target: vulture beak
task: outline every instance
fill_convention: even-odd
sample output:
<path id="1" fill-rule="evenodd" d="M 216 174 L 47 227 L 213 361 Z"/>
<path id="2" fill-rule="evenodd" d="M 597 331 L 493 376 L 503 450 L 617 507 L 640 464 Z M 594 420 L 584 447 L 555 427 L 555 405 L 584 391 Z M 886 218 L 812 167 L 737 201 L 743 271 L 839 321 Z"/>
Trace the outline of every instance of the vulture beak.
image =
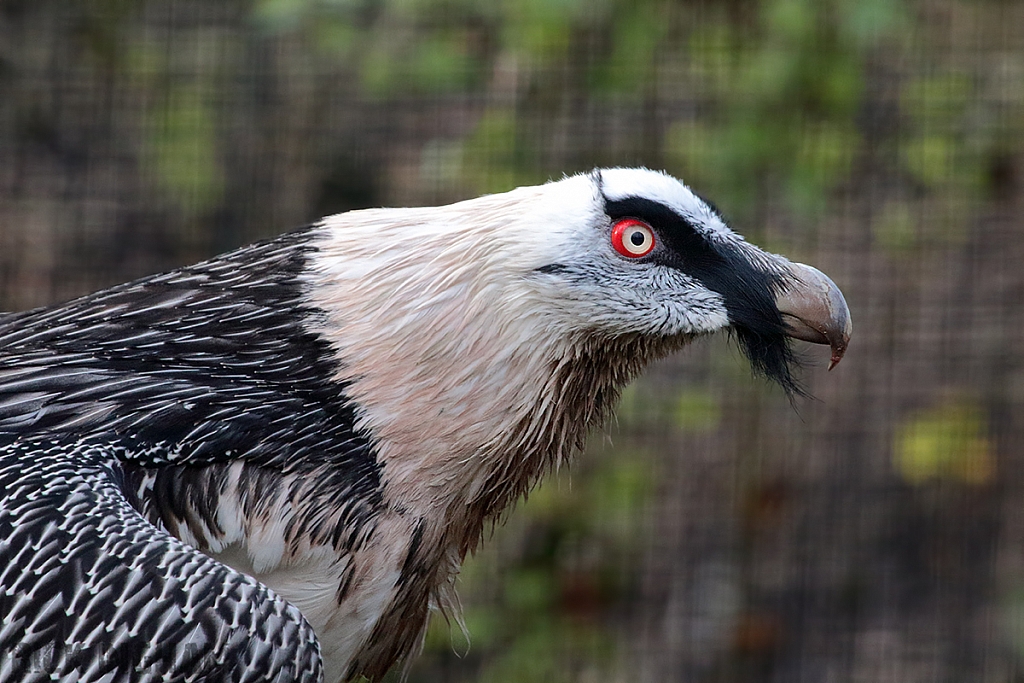
<path id="1" fill-rule="evenodd" d="M 777 298 L 777 307 L 782 316 L 788 336 L 814 343 L 831 345 L 830 370 L 841 360 L 846 350 L 852 330 L 852 324 L 848 307 L 841 291 L 829 277 L 815 268 L 799 263 L 791 263 L 792 278 L 786 281 L 786 288 Z"/>

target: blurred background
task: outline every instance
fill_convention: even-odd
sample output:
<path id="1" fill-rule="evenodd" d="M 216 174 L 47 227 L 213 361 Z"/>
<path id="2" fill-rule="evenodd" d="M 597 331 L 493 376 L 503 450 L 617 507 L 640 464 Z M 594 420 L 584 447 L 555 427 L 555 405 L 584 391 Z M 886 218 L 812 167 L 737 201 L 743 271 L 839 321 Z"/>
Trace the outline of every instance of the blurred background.
<path id="1" fill-rule="evenodd" d="M 0 310 L 26 309 L 197 260 L 336 212 L 360 207 L 439 204 L 608 165 L 642 165 L 670 171 L 713 200 L 749 240 L 825 270 L 842 286 L 852 309 L 856 332 L 846 361 L 826 375 L 824 349 L 808 347 L 805 383 L 816 399 L 795 401 L 755 378 L 724 335 L 696 345 L 649 371 L 624 397 L 617 423 L 593 438 L 587 455 L 536 490 L 467 564 L 459 584 L 472 642 L 437 618 L 409 681 L 1024 682 L 1024 192 L 1024 2 L 991 0 L 0 0 Z"/>

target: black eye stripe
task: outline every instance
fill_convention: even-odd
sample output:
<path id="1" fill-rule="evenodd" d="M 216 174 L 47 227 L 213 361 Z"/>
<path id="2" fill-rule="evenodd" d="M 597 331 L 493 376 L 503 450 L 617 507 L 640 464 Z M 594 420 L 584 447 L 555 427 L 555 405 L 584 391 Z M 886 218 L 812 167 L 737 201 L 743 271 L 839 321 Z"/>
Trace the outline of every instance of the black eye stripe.
<path id="1" fill-rule="evenodd" d="M 697 280 L 710 290 L 721 295 L 741 348 L 756 370 L 778 382 L 789 392 L 801 392 L 790 371 L 793 356 L 775 300 L 780 284 L 780 275 L 765 269 L 764 264 L 754 263 L 741 247 L 727 243 L 712 243 L 688 220 L 666 205 L 650 199 L 635 196 L 616 200 L 605 199 L 605 211 L 613 221 L 628 217 L 643 221 L 655 231 L 663 248 L 652 253 L 648 263 L 674 268 Z"/>
<path id="2" fill-rule="evenodd" d="M 691 267 L 697 270 L 719 267 L 724 264 L 724 260 L 690 222 L 686 220 L 669 207 L 659 202 L 640 197 L 629 197 L 619 200 L 605 200 L 605 209 L 608 216 L 614 220 L 629 217 L 643 221 L 658 233 L 664 245 L 681 258 L 667 264 L 680 269 L 692 275 L 697 276 L 696 272 L 690 273 Z"/>

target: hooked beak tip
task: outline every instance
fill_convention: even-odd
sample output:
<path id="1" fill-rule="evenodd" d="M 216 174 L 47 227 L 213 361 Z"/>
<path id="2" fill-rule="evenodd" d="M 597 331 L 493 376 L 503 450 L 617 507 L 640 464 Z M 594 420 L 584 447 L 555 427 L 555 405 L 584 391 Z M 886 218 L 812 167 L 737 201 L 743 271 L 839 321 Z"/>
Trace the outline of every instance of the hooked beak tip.
<path id="1" fill-rule="evenodd" d="M 846 351 L 848 340 L 838 343 L 832 343 L 831 345 L 832 353 L 828 367 L 828 371 L 830 371 L 840 362 Z"/>

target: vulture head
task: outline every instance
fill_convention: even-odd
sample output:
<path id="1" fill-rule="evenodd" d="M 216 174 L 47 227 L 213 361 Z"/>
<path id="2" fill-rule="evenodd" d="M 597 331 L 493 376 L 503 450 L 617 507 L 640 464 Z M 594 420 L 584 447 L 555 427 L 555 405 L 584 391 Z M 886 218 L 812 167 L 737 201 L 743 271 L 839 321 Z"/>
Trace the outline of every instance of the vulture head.
<path id="1" fill-rule="evenodd" d="M 564 233 L 565 239 L 557 253 L 548 253 L 538 271 L 549 275 L 553 298 L 573 301 L 580 315 L 577 325 L 599 328 L 609 335 L 636 335 L 653 340 L 684 340 L 726 328 L 731 329 L 754 369 L 791 392 L 800 392 L 791 370 L 793 359 L 789 339 L 793 337 L 832 346 L 831 368 L 844 355 L 851 331 L 850 317 L 843 295 L 833 282 L 817 269 L 759 250 L 730 229 L 714 206 L 668 175 L 644 170 L 610 168 L 587 176 L 596 191 L 590 221 Z"/>

